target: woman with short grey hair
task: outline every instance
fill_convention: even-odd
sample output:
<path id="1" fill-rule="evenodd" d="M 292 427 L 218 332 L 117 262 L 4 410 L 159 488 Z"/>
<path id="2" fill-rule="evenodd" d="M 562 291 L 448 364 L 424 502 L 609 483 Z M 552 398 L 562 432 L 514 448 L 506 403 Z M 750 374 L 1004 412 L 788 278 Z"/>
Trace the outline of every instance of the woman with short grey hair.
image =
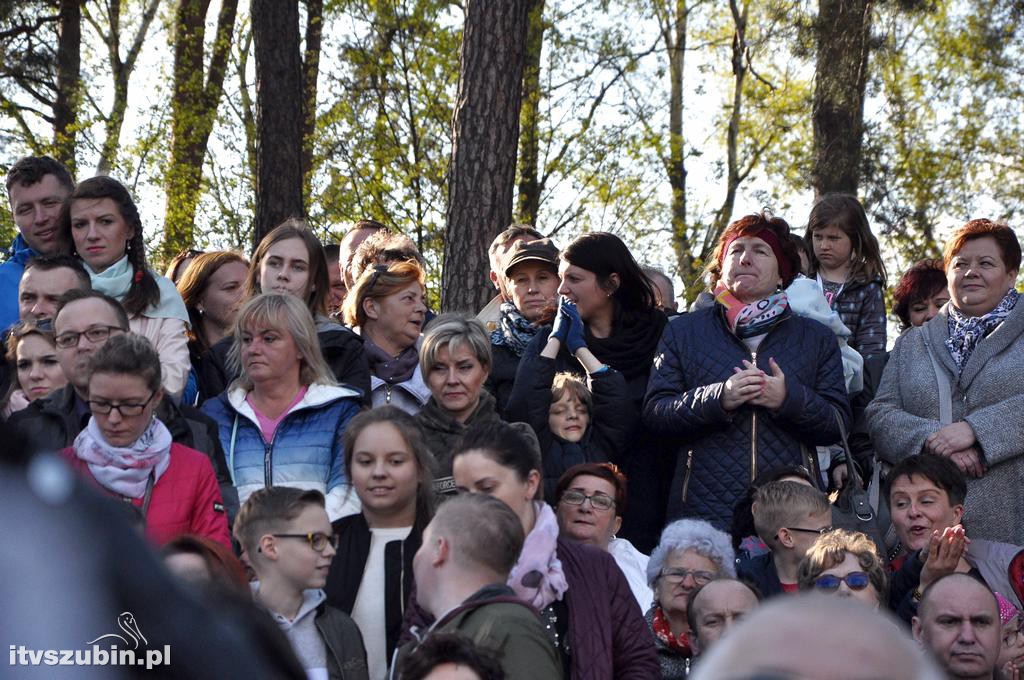
<path id="1" fill-rule="evenodd" d="M 479 320 L 463 315 L 451 313 L 437 316 L 426 328 L 420 348 L 419 359 L 423 377 L 431 391 L 431 397 L 415 417 L 423 429 L 426 441 L 438 464 L 435 490 L 440 493 L 454 493 L 452 478 L 452 453 L 458 441 L 467 430 L 476 425 L 499 422 L 495 398 L 483 388 L 492 364 L 491 346 L 489 334 Z"/>
<path id="2" fill-rule="evenodd" d="M 735 577 L 735 554 L 728 535 L 702 520 L 683 519 L 669 524 L 663 531 L 658 545 L 652 553 L 647 568 L 648 579 L 655 596 L 655 603 L 645 617 L 654 637 L 663 680 L 681 679 L 687 677 L 692 653 L 689 637 L 690 631 L 687 619 L 687 612 L 690 596 L 696 589 L 717 578 Z"/>

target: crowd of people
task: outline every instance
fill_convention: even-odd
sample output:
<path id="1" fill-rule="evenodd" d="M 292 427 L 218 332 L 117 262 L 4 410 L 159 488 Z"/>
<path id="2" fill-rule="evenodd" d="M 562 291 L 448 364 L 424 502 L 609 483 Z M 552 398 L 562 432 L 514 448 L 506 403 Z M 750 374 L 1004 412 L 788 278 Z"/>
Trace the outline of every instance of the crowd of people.
<path id="1" fill-rule="evenodd" d="M 427 301 L 427 263 L 412 241 L 379 221 L 357 220 L 337 244 L 322 244 L 300 219 L 289 219 L 265 236 L 252 253 L 184 251 L 162 275 L 151 269 L 138 209 L 126 186 L 106 176 L 75 181 L 61 163 L 42 156 L 21 158 L 7 173 L 6 191 L 19 233 L 0 269 L 0 314 L 7 356 L 0 373 L 4 429 L 33 454 L 7 457 L 40 503 L 54 505 L 53 478 L 80 490 L 60 502 L 81 503 L 77 523 L 96 517 L 94 558 L 100 565 L 121 522 L 162 560 L 130 587 L 109 579 L 113 602 L 196 624 L 194 639 L 175 637 L 184 667 L 211 670 L 202 648 L 231 639 L 247 657 L 247 676 L 367 679 L 651 679 L 747 677 L 1018 678 L 1024 663 L 1024 420 L 1024 307 L 1017 309 L 1021 246 L 1008 224 L 974 219 L 953 231 L 941 260 L 922 260 L 903 273 L 890 294 L 901 332 L 887 352 L 887 275 L 868 217 L 855 197 L 831 193 L 816 200 L 801 239 L 782 218 L 766 211 L 740 217 L 723 231 L 705 269 L 707 289 L 682 313 L 669 276 L 636 260 L 625 242 L 611 233 L 587 233 L 561 248 L 534 227 L 511 224 L 488 249 L 494 300 L 480 311 L 434 314 Z"/>

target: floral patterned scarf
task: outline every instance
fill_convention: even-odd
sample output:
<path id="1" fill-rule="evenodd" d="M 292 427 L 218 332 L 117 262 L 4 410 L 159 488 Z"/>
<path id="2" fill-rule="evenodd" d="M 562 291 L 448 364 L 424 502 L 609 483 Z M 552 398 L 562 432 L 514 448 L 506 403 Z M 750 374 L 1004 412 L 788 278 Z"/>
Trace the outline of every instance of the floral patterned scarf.
<path id="1" fill-rule="evenodd" d="M 678 636 L 674 636 L 670 628 L 668 620 L 660 606 L 655 606 L 654 611 L 652 625 L 653 631 L 656 637 L 664 644 L 673 651 L 684 657 L 688 658 L 692 656 L 692 651 L 688 635 L 684 633 Z"/>
<path id="2" fill-rule="evenodd" d="M 1020 295 L 1012 287 L 995 308 L 991 311 L 979 317 L 967 316 L 958 310 L 952 304 L 948 306 L 948 324 L 949 336 L 945 344 L 958 368 L 962 370 L 979 342 L 990 333 L 1011 313 Z"/>

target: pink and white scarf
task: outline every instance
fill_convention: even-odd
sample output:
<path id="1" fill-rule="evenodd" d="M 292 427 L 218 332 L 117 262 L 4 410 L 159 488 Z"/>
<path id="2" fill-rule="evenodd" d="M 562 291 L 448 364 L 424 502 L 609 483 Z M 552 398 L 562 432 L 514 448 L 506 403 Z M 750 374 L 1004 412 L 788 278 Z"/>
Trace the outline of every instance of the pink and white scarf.
<path id="1" fill-rule="evenodd" d="M 105 441 L 95 419 L 91 418 L 86 427 L 76 438 L 73 446 L 76 456 L 87 463 L 89 469 L 100 485 L 109 490 L 127 498 L 143 498 L 150 473 L 155 470 L 155 480 L 159 479 L 169 466 L 172 437 L 166 426 L 155 417 L 140 437 L 129 447 L 115 447 Z"/>
<path id="2" fill-rule="evenodd" d="M 555 601 L 561 600 L 568 587 L 561 563 L 556 554 L 558 534 L 558 523 L 554 512 L 550 506 L 542 502 L 534 502 L 536 517 L 535 526 L 527 536 L 518 560 L 509 575 L 507 583 L 514 591 L 517 597 L 530 603 L 540 611 Z"/>

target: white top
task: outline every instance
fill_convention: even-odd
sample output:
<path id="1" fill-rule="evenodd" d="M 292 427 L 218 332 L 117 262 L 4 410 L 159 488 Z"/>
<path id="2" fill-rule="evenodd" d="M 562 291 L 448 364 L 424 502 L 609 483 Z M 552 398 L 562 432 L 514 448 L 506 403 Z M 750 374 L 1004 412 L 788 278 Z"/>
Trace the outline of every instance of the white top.
<path id="1" fill-rule="evenodd" d="M 608 550 L 625 576 L 632 592 L 640 607 L 642 613 L 646 613 L 653 603 L 654 595 L 647 581 L 647 566 L 650 558 L 638 550 L 626 539 L 614 538 L 609 543 Z"/>
<path id="2" fill-rule="evenodd" d="M 399 528 L 383 529 L 371 529 L 371 544 L 364 571 L 351 615 L 361 631 L 366 650 L 369 675 L 370 680 L 385 680 L 387 676 L 386 623 L 385 616 L 385 547 L 389 542 L 405 540 L 411 532 L 412 526 Z"/>

